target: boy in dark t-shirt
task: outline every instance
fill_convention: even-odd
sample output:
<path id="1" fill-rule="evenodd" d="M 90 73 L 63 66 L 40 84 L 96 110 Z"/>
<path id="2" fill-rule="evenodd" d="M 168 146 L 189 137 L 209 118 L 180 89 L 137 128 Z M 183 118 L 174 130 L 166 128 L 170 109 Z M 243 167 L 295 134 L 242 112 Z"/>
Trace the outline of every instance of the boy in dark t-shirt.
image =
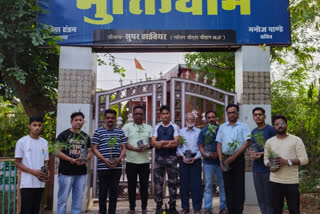
<path id="1" fill-rule="evenodd" d="M 250 158 L 253 159 L 253 165 L 252 169 L 255 188 L 259 206 L 260 210 L 262 214 L 272 214 L 271 200 L 270 195 L 269 180 L 270 172 L 268 168 L 264 164 L 263 159 L 264 153 L 264 149 L 262 145 L 266 142 L 266 140 L 276 135 L 275 129 L 271 126 L 265 123 L 266 116 L 264 108 L 259 107 L 255 107 L 252 112 L 253 114 L 253 118 L 257 125 L 257 127 L 251 131 L 251 141 Z"/>
<path id="2" fill-rule="evenodd" d="M 92 155 L 91 148 L 91 144 L 90 137 L 84 132 L 80 130 L 84 123 L 84 116 L 82 112 L 76 112 L 71 115 L 71 128 L 64 131 L 58 135 L 57 140 L 60 144 L 64 145 L 58 153 L 57 155 L 60 159 L 59 168 L 58 184 L 59 183 L 58 197 L 57 214 L 65 214 L 66 212 L 67 200 L 72 188 L 72 200 L 71 213 L 81 213 L 82 197 L 83 193 L 86 183 L 86 177 L 87 171 L 86 162 L 90 159 Z"/>

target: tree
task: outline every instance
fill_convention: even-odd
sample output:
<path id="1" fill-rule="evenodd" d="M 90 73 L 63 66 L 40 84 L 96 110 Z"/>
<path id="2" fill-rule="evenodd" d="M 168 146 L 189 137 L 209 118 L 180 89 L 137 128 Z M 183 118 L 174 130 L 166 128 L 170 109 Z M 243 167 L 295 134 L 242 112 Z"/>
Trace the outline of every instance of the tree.
<path id="1" fill-rule="evenodd" d="M 15 96 L 20 99 L 25 111 L 29 115 L 43 115 L 48 111 L 55 111 L 56 107 L 56 95 L 58 71 L 59 48 L 56 44 L 57 38 L 50 36 L 50 28 L 36 23 L 36 14 L 41 11 L 35 0 L 8 0 L 0 2 L 0 69 L 1 73 L 0 78 L 0 95 L 4 96 L 7 100 L 11 100 Z"/>

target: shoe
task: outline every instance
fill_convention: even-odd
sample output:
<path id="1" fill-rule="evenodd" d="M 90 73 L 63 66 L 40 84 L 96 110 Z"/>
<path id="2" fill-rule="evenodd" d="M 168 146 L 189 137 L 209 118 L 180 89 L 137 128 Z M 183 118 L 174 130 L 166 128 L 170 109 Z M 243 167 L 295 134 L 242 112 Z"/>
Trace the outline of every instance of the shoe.
<path id="1" fill-rule="evenodd" d="M 223 208 L 225 209 L 220 210 L 219 214 L 228 214 L 228 212 L 227 208 Z"/>
<path id="2" fill-rule="evenodd" d="M 213 214 L 211 211 L 207 210 L 205 210 L 205 214 Z"/>
<path id="3" fill-rule="evenodd" d="M 143 211 L 142 209 L 142 214 L 147 214 L 147 210 L 145 208 Z"/>
<path id="4" fill-rule="evenodd" d="M 133 210 L 131 210 L 126 213 L 128 214 L 135 214 L 135 211 Z"/>
<path id="5" fill-rule="evenodd" d="M 169 210 L 168 214 L 179 214 L 175 207 L 170 207 Z"/>
<path id="6" fill-rule="evenodd" d="M 184 209 L 179 213 L 182 214 L 188 214 L 190 212 L 188 210 L 184 210 Z"/>
<path id="7" fill-rule="evenodd" d="M 199 210 L 194 210 L 194 214 L 201 214 Z"/>

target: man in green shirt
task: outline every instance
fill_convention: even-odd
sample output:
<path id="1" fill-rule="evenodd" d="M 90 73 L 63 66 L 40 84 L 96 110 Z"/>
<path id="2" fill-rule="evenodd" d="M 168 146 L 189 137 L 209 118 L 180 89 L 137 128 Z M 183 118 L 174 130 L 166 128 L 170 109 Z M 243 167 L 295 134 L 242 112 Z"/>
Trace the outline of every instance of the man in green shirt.
<path id="1" fill-rule="evenodd" d="M 128 180 L 128 188 L 129 196 L 130 210 L 128 214 L 135 214 L 135 208 L 137 180 L 137 176 L 139 176 L 140 189 L 142 214 L 147 214 L 148 189 L 150 169 L 149 149 L 151 148 L 150 143 L 150 139 L 152 135 L 152 127 L 149 125 L 143 123 L 144 114 L 144 110 L 142 106 L 135 106 L 133 110 L 133 116 L 134 122 L 125 125 L 123 129 L 127 138 L 127 142 L 126 146 L 127 150 L 127 156 L 126 172 Z"/>

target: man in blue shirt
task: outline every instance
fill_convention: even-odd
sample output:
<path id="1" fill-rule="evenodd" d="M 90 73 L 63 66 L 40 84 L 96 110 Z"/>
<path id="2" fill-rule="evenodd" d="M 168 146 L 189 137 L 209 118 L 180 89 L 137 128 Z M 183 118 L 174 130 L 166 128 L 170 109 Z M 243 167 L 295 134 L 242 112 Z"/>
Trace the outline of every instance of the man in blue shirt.
<path id="1" fill-rule="evenodd" d="M 176 153 L 179 140 L 179 129 L 177 125 L 170 122 L 170 108 L 167 106 L 161 106 L 160 111 L 160 117 L 162 121 L 154 127 L 152 138 L 152 144 L 155 148 L 155 157 L 154 180 L 155 185 L 154 188 L 154 196 L 156 204 L 156 214 L 162 214 L 162 207 L 163 201 L 162 196 L 164 179 L 165 175 L 165 171 L 167 171 L 168 176 L 169 198 L 169 210 L 168 214 L 178 214 L 176 208 L 177 186 L 178 181 L 177 176 L 178 172 L 177 165 L 177 157 Z"/>
<path id="2" fill-rule="evenodd" d="M 208 124 L 213 126 L 214 133 L 210 133 L 208 126 L 201 130 L 198 141 L 199 147 L 203 157 L 204 165 L 203 163 L 204 173 L 205 188 L 204 193 L 204 202 L 205 214 L 212 214 L 213 183 L 214 174 L 216 176 L 219 188 L 220 204 L 220 214 L 227 214 L 226 203 L 226 195 L 225 197 L 223 178 L 217 151 L 216 132 L 217 134 L 219 126 L 220 125 L 216 124 L 217 118 L 215 111 L 208 111 L 205 115 Z"/>
<path id="3" fill-rule="evenodd" d="M 198 147 L 197 143 L 200 131 L 201 130 L 195 127 L 195 115 L 192 113 L 187 113 L 185 118 L 187 127 L 181 128 L 179 134 L 185 141 L 183 145 L 179 144 L 177 151 L 178 151 L 179 159 L 180 183 L 180 191 L 182 206 L 183 211 L 179 214 L 185 214 L 189 213 L 189 203 L 190 193 L 191 193 L 193 209 L 195 214 L 200 214 L 200 211 L 202 203 L 202 197 L 201 164 L 201 154 Z"/>
<path id="4" fill-rule="evenodd" d="M 263 159 L 264 153 L 264 149 L 263 144 L 270 138 L 276 135 L 277 133 L 274 128 L 270 125 L 266 124 L 265 121 L 266 117 L 264 108 L 259 107 L 255 107 L 252 112 L 253 116 L 253 120 L 257 123 L 257 127 L 251 131 L 251 141 L 250 158 L 253 159 L 253 164 L 252 168 L 254 183 L 255 188 L 261 214 L 273 214 L 272 210 L 270 194 L 270 183 L 269 179 L 270 173 L 269 169 L 264 165 Z"/>
<path id="5" fill-rule="evenodd" d="M 221 166 L 223 170 L 223 174 L 224 184 L 227 201 L 227 206 L 229 214 L 242 214 L 244 205 L 245 195 L 245 164 L 244 153 L 249 145 L 250 134 L 248 126 L 238 120 L 239 114 L 239 106 L 235 104 L 229 104 L 226 108 L 227 116 L 228 120 L 220 126 L 216 139 L 218 143 L 217 148 L 218 153 Z M 223 155 L 226 160 L 223 160 Z M 229 169 L 227 172 L 227 167 Z"/>
<path id="6" fill-rule="evenodd" d="M 118 188 L 121 175 L 122 171 L 122 166 L 121 162 L 126 152 L 126 138 L 124 133 L 120 128 L 114 128 L 117 114 L 115 110 L 111 109 L 106 109 L 104 116 L 105 126 L 98 128 L 95 132 L 92 139 L 92 147 L 93 153 L 97 156 L 98 160 L 97 166 L 99 183 L 99 214 L 106 214 L 106 203 L 108 192 L 109 194 L 109 201 L 108 214 L 115 214 L 118 195 Z"/>

